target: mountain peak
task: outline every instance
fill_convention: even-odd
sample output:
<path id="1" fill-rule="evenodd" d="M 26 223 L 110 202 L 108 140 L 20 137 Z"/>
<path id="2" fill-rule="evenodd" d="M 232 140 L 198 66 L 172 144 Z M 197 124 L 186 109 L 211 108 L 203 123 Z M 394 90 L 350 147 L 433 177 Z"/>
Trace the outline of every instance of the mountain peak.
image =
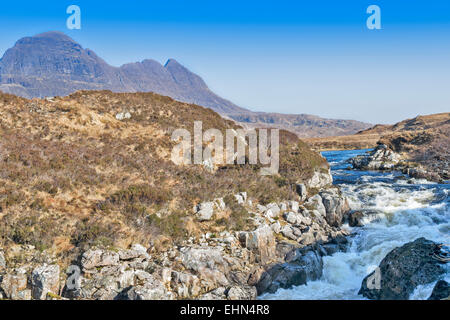
<path id="1" fill-rule="evenodd" d="M 51 42 L 55 43 L 60 42 L 68 42 L 76 44 L 76 42 L 71 38 L 62 32 L 56 31 L 51 31 L 49 32 L 42 33 L 29 37 L 25 37 L 17 41 L 16 45 L 19 44 L 25 44 L 44 41 L 45 42 Z"/>

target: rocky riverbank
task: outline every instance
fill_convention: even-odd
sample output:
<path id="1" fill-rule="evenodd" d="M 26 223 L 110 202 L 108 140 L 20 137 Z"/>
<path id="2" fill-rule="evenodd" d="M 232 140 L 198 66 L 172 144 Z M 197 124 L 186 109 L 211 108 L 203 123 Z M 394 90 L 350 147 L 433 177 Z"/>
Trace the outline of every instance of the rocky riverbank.
<path id="1" fill-rule="evenodd" d="M 450 175 L 448 157 L 436 158 L 432 161 L 424 162 L 416 162 L 409 160 L 408 155 L 397 153 L 385 144 L 379 144 L 376 148 L 367 154 L 356 156 L 349 161 L 354 169 L 363 170 L 380 170 L 387 171 L 396 170 L 408 175 L 412 178 L 423 179 L 438 182 L 443 182 L 449 179 Z"/>
<path id="2" fill-rule="evenodd" d="M 297 186 L 300 201 L 285 201 L 264 206 L 257 203 L 244 192 L 234 195 L 234 204 L 227 203 L 221 198 L 195 206 L 192 213 L 199 224 L 217 222 L 220 212 L 237 203 L 250 213 L 253 224 L 253 230 L 232 232 L 226 231 L 219 234 L 206 233 L 197 238 L 192 237 L 176 246 L 160 247 L 136 244 L 127 249 L 111 249 L 91 248 L 82 253 L 67 270 L 53 257 L 30 246 L 17 246 L 9 248 L 0 254 L 0 297 L 4 299 L 149 299 L 254 299 L 263 292 L 273 292 L 280 288 L 286 288 L 319 278 L 322 272 L 322 257 L 345 248 L 347 232 L 339 228 L 349 212 L 348 204 L 338 188 L 332 186 L 330 173 L 317 172 L 308 182 Z"/>

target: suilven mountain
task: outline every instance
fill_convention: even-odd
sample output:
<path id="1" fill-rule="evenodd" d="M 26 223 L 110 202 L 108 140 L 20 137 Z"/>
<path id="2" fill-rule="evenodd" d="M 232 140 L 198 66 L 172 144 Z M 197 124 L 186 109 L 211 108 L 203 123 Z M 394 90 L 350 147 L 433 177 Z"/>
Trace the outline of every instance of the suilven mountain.
<path id="1" fill-rule="evenodd" d="M 240 123 L 252 127 L 259 126 L 284 128 L 293 131 L 302 137 L 340 135 L 353 134 L 372 125 L 352 120 L 342 120 L 326 119 L 305 114 L 295 115 L 255 112 L 239 107 L 231 102 L 220 97 L 210 90 L 202 78 L 193 73 L 173 59 L 169 59 L 164 66 L 153 60 L 145 60 L 141 62 L 131 63 L 118 67 L 111 66 L 89 49 L 85 49 L 68 36 L 60 32 L 47 32 L 31 37 L 25 37 L 16 42 L 15 46 L 7 50 L 0 61 L 0 91 L 13 94 L 27 98 L 52 96 L 65 96 L 78 90 L 110 90 L 114 92 L 153 92 L 171 97 L 177 100 L 207 107 Z"/>

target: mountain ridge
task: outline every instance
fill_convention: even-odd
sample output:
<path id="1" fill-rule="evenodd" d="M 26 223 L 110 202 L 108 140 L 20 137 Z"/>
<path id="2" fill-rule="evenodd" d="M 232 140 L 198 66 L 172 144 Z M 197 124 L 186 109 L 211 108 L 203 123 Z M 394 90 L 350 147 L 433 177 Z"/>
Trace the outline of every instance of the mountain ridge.
<path id="1" fill-rule="evenodd" d="M 174 59 L 168 59 L 164 65 L 155 60 L 149 59 L 124 64 L 119 67 L 111 66 L 91 49 L 85 48 L 64 33 L 56 31 L 51 31 L 19 39 L 12 48 L 8 49 L 0 60 L 0 91 L 28 98 L 55 96 L 65 96 L 80 90 L 109 90 L 113 92 L 154 92 L 181 101 L 207 107 L 247 127 L 275 127 L 292 131 L 301 137 L 352 134 L 368 128 L 373 125 L 353 120 L 342 120 L 326 119 L 309 115 L 285 115 L 274 113 L 255 112 L 238 106 L 214 93 L 202 78 L 185 67 Z"/>

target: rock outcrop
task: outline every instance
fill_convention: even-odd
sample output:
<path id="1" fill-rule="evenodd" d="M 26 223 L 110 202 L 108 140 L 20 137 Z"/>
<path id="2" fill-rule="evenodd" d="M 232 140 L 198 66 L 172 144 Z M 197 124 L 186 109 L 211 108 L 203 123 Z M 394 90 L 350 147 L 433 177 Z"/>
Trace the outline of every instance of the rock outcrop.
<path id="1" fill-rule="evenodd" d="M 450 297 L 450 286 L 448 282 L 444 280 L 439 280 L 433 289 L 432 293 L 428 299 L 429 300 L 440 300 L 447 299 L 447 301 Z"/>
<path id="2" fill-rule="evenodd" d="M 390 149 L 385 145 L 382 144 L 377 146 L 374 150 L 367 154 L 357 156 L 351 159 L 350 162 L 354 169 L 365 170 L 393 170 L 400 160 L 400 156 Z"/>
<path id="3" fill-rule="evenodd" d="M 370 299 L 381 300 L 406 300 L 417 286 L 431 283 L 439 279 L 445 272 L 443 266 L 445 262 L 439 258 L 443 253 L 440 245 L 424 238 L 420 238 L 412 242 L 406 244 L 391 251 L 381 262 L 379 266 L 379 270 L 378 281 L 374 276 L 376 271 L 366 277 L 363 281 L 359 293 Z"/>

